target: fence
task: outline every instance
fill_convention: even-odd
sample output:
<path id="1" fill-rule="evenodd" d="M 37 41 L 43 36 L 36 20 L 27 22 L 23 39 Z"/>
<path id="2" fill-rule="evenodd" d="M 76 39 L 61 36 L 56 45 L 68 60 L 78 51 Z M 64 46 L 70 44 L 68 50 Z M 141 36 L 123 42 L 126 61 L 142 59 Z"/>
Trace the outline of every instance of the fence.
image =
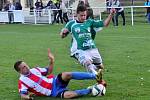
<path id="1" fill-rule="evenodd" d="M 19 22 L 25 24 L 27 23 L 32 24 L 51 24 L 53 19 L 53 10 L 57 10 L 55 9 L 44 9 L 41 11 L 34 10 L 32 11 L 27 10 L 17 11 L 13 11 L 14 17 L 14 22 Z M 128 20 L 125 20 L 133 26 L 136 21 L 140 19 L 141 21 L 142 22 L 146 22 L 146 18 L 144 18 L 145 16 L 146 10 L 145 12 L 145 7 L 150 7 L 148 6 L 124 6 L 126 19 Z M 0 12 L 0 22 L 8 22 L 9 20 L 8 16 L 8 12 Z M 75 15 L 75 9 L 69 8 L 68 7 L 68 12 L 69 18 L 70 20 L 74 19 Z M 99 12 L 96 14 L 100 16 L 99 17 L 100 20 L 105 19 L 105 17 L 109 14 L 106 12 Z M 106 9 L 106 7 L 93 7 L 93 9 Z M 139 17 L 141 18 L 138 18 Z"/>
<path id="2" fill-rule="evenodd" d="M 135 23 L 135 22 L 146 23 L 147 21 L 146 14 L 147 10 L 146 12 L 146 7 L 150 7 L 150 6 L 125 6 L 123 7 L 124 9 L 126 19 L 126 23 L 127 22 L 133 26 Z M 105 12 L 100 12 L 100 18 L 99 19 L 101 20 L 105 18 L 103 17 L 105 17 L 109 14 Z M 92 9 L 100 9 L 104 7 L 99 7 L 97 8 L 98 7 Z M 107 7 L 110 8 L 112 7 Z M 116 6 L 115 8 L 117 8 Z"/>

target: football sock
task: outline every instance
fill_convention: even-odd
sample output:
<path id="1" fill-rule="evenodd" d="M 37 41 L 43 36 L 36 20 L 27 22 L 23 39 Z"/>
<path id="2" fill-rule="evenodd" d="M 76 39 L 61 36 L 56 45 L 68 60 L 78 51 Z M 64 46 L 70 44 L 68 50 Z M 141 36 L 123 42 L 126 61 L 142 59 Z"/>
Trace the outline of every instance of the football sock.
<path id="1" fill-rule="evenodd" d="M 89 64 L 91 65 L 87 66 L 87 69 L 93 73 L 93 74 L 97 74 L 97 73 L 96 69 L 95 71 L 96 67 L 94 64 Z"/>
<path id="2" fill-rule="evenodd" d="M 89 79 L 95 79 L 96 77 L 96 75 L 92 73 L 84 72 L 72 72 L 72 79 L 80 80 Z"/>
<path id="3" fill-rule="evenodd" d="M 76 93 L 80 96 L 86 95 L 91 93 L 91 89 L 83 89 L 81 90 L 75 90 Z"/>

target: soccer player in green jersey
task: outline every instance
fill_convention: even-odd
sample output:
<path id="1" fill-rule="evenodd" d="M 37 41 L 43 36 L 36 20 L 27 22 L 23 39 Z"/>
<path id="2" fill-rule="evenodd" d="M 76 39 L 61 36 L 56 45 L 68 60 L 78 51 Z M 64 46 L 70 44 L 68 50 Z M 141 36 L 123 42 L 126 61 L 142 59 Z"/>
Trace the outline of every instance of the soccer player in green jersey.
<path id="1" fill-rule="evenodd" d="M 97 81 L 100 81 L 102 79 L 102 75 L 101 72 L 104 67 L 102 63 L 102 59 L 100 54 L 94 42 L 94 41 L 91 36 L 91 28 L 99 29 L 103 27 L 107 27 L 109 24 L 112 18 L 114 13 L 115 13 L 115 9 L 111 9 L 110 12 L 110 13 L 107 18 L 103 21 L 90 19 L 86 19 L 87 14 L 87 10 L 85 6 L 82 5 L 77 7 L 77 19 L 71 21 L 66 24 L 65 29 L 64 27 L 60 33 L 61 37 L 64 38 L 70 33 L 71 33 L 72 38 L 71 47 L 70 52 L 71 50 L 71 56 L 78 60 L 87 70 L 89 72 L 93 73 L 97 75 Z"/>

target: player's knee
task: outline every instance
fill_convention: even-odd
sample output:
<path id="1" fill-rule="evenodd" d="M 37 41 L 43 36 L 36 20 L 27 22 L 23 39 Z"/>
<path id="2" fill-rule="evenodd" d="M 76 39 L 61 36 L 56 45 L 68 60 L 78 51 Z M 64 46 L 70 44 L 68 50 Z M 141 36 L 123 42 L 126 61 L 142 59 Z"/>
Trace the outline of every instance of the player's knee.
<path id="1" fill-rule="evenodd" d="M 63 72 L 62 75 L 62 79 L 65 81 L 67 81 L 71 79 L 71 73 L 69 72 Z"/>
<path id="2" fill-rule="evenodd" d="M 100 69 L 104 69 L 104 65 L 101 63 L 99 66 Z"/>
<path id="3" fill-rule="evenodd" d="M 104 65 L 101 63 L 92 63 L 99 69 L 104 69 Z"/>
<path id="4" fill-rule="evenodd" d="M 89 60 L 87 60 L 83 62 L 83 64 L 86 68 L 87 67 L 93 63 Z"/>
<path id="5" fill-rule="evenodd" d="M 75 92 L 71 91 L 66 91 L 64 94 L 64 99 L 70 99 L 78 96 Z"/>

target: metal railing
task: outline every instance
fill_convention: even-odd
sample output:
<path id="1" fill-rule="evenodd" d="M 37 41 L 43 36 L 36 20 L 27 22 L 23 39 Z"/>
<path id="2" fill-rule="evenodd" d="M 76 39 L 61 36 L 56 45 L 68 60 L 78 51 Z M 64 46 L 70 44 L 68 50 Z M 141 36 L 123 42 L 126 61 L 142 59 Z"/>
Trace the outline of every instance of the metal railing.
<path id="1" fill-rule="evenodd" d="M 39 24 L 51 24 L 53 20 L 53 11 L 55 10 L 59 10 L 57 9 L 44 9 L 40 11 L 35 10 L 31 11 L 27 10 L 18 10 L 20 11 L 15 10 L 12 12 L 14 15 L 14 22 L 19 22 L 25 24 L 23 23 Z M 124 9 L 126 10 L 126 9 L 130 10 L 129 13 L 130 11 L 130 16 L 129 16 L 131 20 L 131 25 L 133 26 L 134 24 L 135 17 L 134 19 L 135 12 L 134 9 L 136 8 L 137 10 L 137 8 L 141 9 L 145 9 L 146 7 L 150 7 L 150 6 L 123 6 Z M 9 12 L 0 12 L 0 22 L 9 22 L 8 13 Z M 68 10 L 69 19 L 71 20 L 75 18 L 75 10 L 77 9 L 71 8 L 66 9 Z M 101 21 L 102 19 L 103 14 L 102 12 L 98 12 L 99 18 Z M 105 7 L 92 7 L 92 9 L 108 9 Z M 110 8 L 112 7 L 107 7 Z"/>

